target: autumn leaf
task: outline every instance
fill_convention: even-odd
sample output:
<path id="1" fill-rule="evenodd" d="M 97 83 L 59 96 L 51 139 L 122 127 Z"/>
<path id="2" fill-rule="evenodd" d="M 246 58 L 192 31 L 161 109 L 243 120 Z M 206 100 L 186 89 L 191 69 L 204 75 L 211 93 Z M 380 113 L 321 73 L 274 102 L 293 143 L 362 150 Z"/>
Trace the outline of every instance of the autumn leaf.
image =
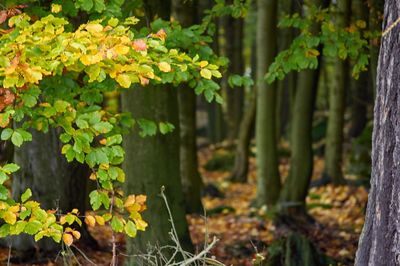
<path id="1" fill-rule="evenodd" d="M 146 42 L 142 39 L 138 39 L 140 40 L 134 40 L 132 46 L 135 51 L 145 51 L 147 50 L 147 46 Z"/>
<path id="2" fill-rule="evenodd" d="M 87 215 L 85 218 L 85 220 L 84 220 L 87 225 L 92 227 L 95 226 L 96 222 L 95 218 L 91 215 Z"/>
<path id="3" fill-rule="evenodd" d="M 67 246 L 71 246 L 73 242 L 73 237 L 72 235 L 68 233 L 64 233 L 63 236 L 63 241 Z"/>
<path id="4" fill-rule="evenodd" d="M 206 69 L 202 69 L 200 72 L 200 74 L 203 78 L 207 79 L 211 79 L 212 75 L 212 72 L 210 70 Z"/>
<path id="5" fill-rule="evenodd" d="M 162 62 L 158 63 L 158 65 L 159 69 L 163 72 L 169 72 L 171 71 L 171 67 L 169 63 L 165 62 Z"/>

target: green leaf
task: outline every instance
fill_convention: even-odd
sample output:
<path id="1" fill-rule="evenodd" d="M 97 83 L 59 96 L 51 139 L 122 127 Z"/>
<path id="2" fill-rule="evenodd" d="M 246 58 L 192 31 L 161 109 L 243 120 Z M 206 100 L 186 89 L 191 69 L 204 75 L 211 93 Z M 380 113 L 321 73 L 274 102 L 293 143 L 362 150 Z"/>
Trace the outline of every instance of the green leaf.
<path id="1" fill-rule="evenodd" d="M 156 135 L 157 129 L 157 125 L 152 121 L 145 119 L 139 119 L 138 122 L 139 127 L 141 128 L 141 132 L 139 134 L 141 137 L 152 136 Z"/>
<path id="2" fill-rule="evenodd" d="M 126 224 L 124 229 L 125 229 L 126 234 L 130 237 L 132 237 L 132 238 L 136 236 L 137 232 L 136 226 L 133 222 L 129 220 Z"/>
<path id="3" fill-rule="evenodd" d="M 0 200 L 7 200 L 9 195 L 8 194 L 8 189 L 2 185 L 0 185 Z"/>
<path id="4" fill-rule="evenodd" d="M 12 173 L 17 171 L 21 168 L 16 164 L 12 163 L 8 164 L 7 164 L 2 167 L 2 170 L 7 173 Z"/>
<path id="5" fill-rule="evenodd" d="M 91 207 L 92 205 L 93 210 L 95 210 L 99 209 L 102 203 L 100 195 L 98 191 L 96 189 L 89 194 L 90 201 Z"/>
<path id="6" fill-rule="evenodd" d="M 123 223 L 119 217 L 115 216 L 114 215 L 111 221 L 111 228 L 116 232 L 122 232 L 124 230 L 124 226 Z"/>
<path id="7" fill-rule="evenodd" d="M 112 130 L 113 126 L 111 123 L 107 122 L 100 122 L 94 125 L 93 126 L 94 129 L 99 132 L 104 134 L 110 132 Z"/>
<path id="8" fill-rule="evenodd" d="M 21 202 L 23 203 L 27 201 L 32 195 L 32 191 L 28 188 L 21 196 Z"/>
<path id="9" fill-rule="evenodd" d="M 1 140 L 8 140 L 10 137 L 11 139 L 11 137 L 13 133 L 13 129 L 9 128 L 6 128 L 2 130 L 1 136 Z"/>
<path id="10" fill-rule="evenodd" d="M 37 220 L 33 220 L 29 222 L 28 222 L 25 227 L 24 230 L 25 233 L 32 235 L 36 234 L 41 229 L 42 225 L 43 224 L 39 221 Z"/>
<path id="11" fill-rule="evenodd" d="M 161 122 L 159 124 L 159 129 L 161 133 L 165 135 L 166 134 L 172 132 L 175 128 L 173 124 L 166 122 L 167 123 Z"/>
<path id="12" fill-rule="evenodd" d="M 8 178 L 8 176 L 2 171 L 0 171 L 0 184 L 3 184 Z"/>
<path id="13" fill-rule="evenodd" d="M 18 132 L 14 131 L 11 138 L 12 143 L 16 146 L 19 147 L 21 146 L 23 142 L 23 138 L 21 134 Z"/>

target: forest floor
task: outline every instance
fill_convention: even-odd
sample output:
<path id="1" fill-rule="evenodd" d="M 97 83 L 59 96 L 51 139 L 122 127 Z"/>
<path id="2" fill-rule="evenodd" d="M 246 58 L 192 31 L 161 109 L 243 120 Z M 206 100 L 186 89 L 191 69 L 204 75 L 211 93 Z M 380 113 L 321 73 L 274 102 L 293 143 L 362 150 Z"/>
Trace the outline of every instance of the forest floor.
<path id="1" fill-rule="evenodd" d="M 245 184 L 232 183 L 228 181 L 229 173 L 228 169 L 213 171 L 204 169 L 211 158 L 229 158 L 227 150 L 221 149 L 217 150 L 206 148 L 199 152 L 200 170 L 206 184 L 211 184 L 220 190 L 221 195 L 208 195 L 203 198 L 203 203 L 206 210 L 206 215 L 189 215 L 188 219 L 193 242 L 201 248 L 204 244 L 205 238 L 209 240 L 216 236 L 219 240 L 211 252 L 216 259 L 227 265 L 250 266 L 256 254 L 268 255 L 268 247 L 274 240 L 275 227 L 269 218 L 266 208 L 257 209 L 250 206 L 256 194 L 255 157 L 250 157 L 250 169 L 249 182 Z M 367 199 L 367 191 L 362 187 L 336 186 L 328 185 L 311 189 L 307 201 L 309 213 L 317 222 L 307 236 L 319 250 L 338 261 L 342 265 L 353 265 L 358 239 L 364 220 L 364 210 Z M 106 251 L 96 251 L 80 246 L 72 248 L 81 265 L 109 265 L 111 258 L 111 253 Z M 90 232 L 107 251 L 110 244 L 111 231 L 105 226 L 96 228 Z M 323 160 L 315 157 L 314 178 L 320 177 L 323 169 Z M 9 264 L 12 265 L 62 265 L 61 255 L 56 261 L 44 261 L 34 264 Z M 0 265 L 7 265 L 9 251 L 6 247 L 0 250 Z M 281 176 L 286 177 L 289 168 L 288 162 L 283 160 L 280 167 Z M 118 248 L 123 252 L 124 242 L 124 236 L 118 235 Z M 122 253 L 119 257 L 119 263 L 124 259 Z M 79 252 L 85 253 L 83 257 Z"/>

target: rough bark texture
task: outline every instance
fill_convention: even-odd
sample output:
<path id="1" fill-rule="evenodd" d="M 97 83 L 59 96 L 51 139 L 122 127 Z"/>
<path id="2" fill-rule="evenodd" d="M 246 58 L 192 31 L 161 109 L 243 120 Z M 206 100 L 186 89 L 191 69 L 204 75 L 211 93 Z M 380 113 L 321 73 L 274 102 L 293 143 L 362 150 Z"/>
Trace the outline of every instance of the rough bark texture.
<path id="1" fill-rule="evenodd" d="M 14 159 L 15 163 L 21 166 L 21 169 L 13 175 L 12 184 L 12 194 L 15 199 L 19 199 L 21 194 L 24 193 L 27 188 L 31 188 L 34 200 L 39 201 L 44 209 L 58 209 L 61 213 L 65 213 L 77 207 L 81 213 L 85 213 L 88 194 L 86 190 L 87 179 L 89 174 L 89 169 L 85 166 L 74 162 L 69 164 L 61 153 L 62 144 L 59 140 L 56 130 L 52 129 L 46 134 L 32 131 L 33 141 L 26 143 L 20 148 L 15 148 Z M 32 237 L 25 235 L 10 238 L 13 249 L 22 251 L 33 250 L 38 246 L 44 252 L 58 252 L 61 246 L 50 239 L 45 239 L 35 243 Z M 86 231 L 83 237 L 88 236 Z"/>
<path id="2" fill-rule="evenodd" d="M 126 174 L 125 188 L 128 194 L 146 194 L 148 198 L 148 209 L 143 216 L 149 225 L 145 232 L 140 232 L 135 239 L 127 239 L 127 254 L 136 254 L 146 252 L 149 244 L 163 246 L 171 243 L 169 234 L 171 226 L 165 204 L 160 196 L 160 188 L 164 185 L 166 194 L 180 241 L 185 249 L 191 249 L 191 242 L 187 226 L 180 174 L 179 157 L 179 126 L 173 132 L 166 135 L 159 134 L 155 136 L 142 138 L 138 134 L 137 129 L 124 137 L 124 146 L 126 153 L 124 167 Z M 144 118 L 156 121 L 168 121 L 175 125 L 179 125 L 178 112 L 177 93 L 176 89 L 160 86 L 154 87 L 148 86 L 144 88 L 137 88 L 122 95 L 122 107 L 124 111 L 131 112 L 134 118 Z M 125 265 L 135 265 L 135 259 L 128 259 Z"/>
<path id="3" fill-rule="evenodd" d="M 256 123 L 257 163 L 257 196 L 256 200 L 258 205 L 266 204 L 271 205 L 275 204 L 278 198 L 281 185 L 278 167 L 278 160 L 276 136 L 276 84 L 267 84 L 264 77 L 277 52 L 277 46 L 276 42 L 277 32 L 277 0 L 258 0 L 257 5 L 257 35 L 256 39 L 257 55 L 257 70 L 256 74 L 257 80 L 257 100 Z"/>
<path id="4" fill-rule="evenodd" d="M 327 131 L 326 137 L 325 160 L 325 176 L 334 183 L 337 184 L 343 183 L 344 180 L 342 170 L 342 153 L 344 120 L 345 102 L 346 89 L 348 80 L 348 62 L 337 58 L 334 63 L 333 74 L 331 77 L 329 89 L 329 109 Z M 335 24 L 339 27 L 343 28 L 347 26 L 349 22 L 349 16 L 351 8 L 351 0 L 343 0 L 337 2 L 337 14 L 335 18 Z"/>
<path id="5" fill-rule="evenodd" d="M 180 170 L 182 183 L 185 197 L 186 209 L 188 213 L 202 213 L 203 211 L 201 199 L 201 192 L 204 185 L 198 170 L 198 161 L 196 139 L 196 96 L 194 90 L 184 83 L 178 90 L 179 113 L 180 135 Z M 194 3 L 181 0 L 172 0 L 172 16 L 180 22 L 183 27 L 187 27 L 194 24 L 196 17 L 196 11 Z"/>
<path id="6" fill-rule="evenodd" d="M 391 266 L 400 265 L 400 221 L 399 217 L 400 209 L 400 169 L 399 165 L 400 159 L 400 116 L 400 97 L 399 93 L 400 71 L 400 28 L 397 24 L 388 34 L 383 37 L 380 51 L 377 81 L 377 95 L 375 104 L 372 157 L 372 168 L 371 187 L 366 215 L 366 219 L 360 239 L 355 265 L 359 266 L 372 265 L 380 265 Z M 395 0 L 386 0 L 385 4 L 383 29 L 386 29 L 399 18 L 400 8 L 400 2 Z"/>

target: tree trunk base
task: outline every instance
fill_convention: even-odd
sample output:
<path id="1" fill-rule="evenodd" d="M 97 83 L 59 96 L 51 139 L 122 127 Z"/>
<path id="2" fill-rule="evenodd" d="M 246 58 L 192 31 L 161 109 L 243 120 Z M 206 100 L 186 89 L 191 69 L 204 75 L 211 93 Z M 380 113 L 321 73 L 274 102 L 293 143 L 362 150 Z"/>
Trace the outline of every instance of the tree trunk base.
<path id="1" fill-rule="evenodd" d="M 307 237 L 300 233 L 294 232 L 290 232 L 287 236 L 282 239 L 278 240 L 271 244 L 268 250 L 269 256 L 267 263 L 268 266 L 306 266 L 325 266 L 335 262 L 325 255 L 319 252 L 316 248 Z"/>

